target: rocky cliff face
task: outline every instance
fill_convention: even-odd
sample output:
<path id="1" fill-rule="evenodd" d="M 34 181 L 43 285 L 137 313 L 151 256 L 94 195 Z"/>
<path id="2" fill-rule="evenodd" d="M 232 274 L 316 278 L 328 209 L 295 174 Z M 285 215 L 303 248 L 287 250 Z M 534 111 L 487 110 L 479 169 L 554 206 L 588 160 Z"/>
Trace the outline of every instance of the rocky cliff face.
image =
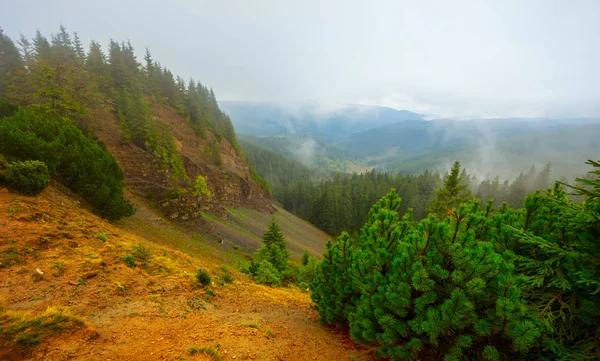
<path id="1" fill-rule="evenodd" d="M 187 177 L 175 177 L 169 166 L 160 161 L 149 149 L 133 143 L 127 144 L 122 143 L 116 118 L 108 111 L 102 113 L 101 119 L 94 127 L 94 134 L 105 143 L 124 171 L 126 186 L 132 193 L 145 198 L 160 206 L 165 215 L 175 220 L 189 222 L 200 218 L 203 211 L 226 218 L 225 207 L 246 207 L 262 211 L 273 212 L 272 197 L 252 179 L 248 163 L 224 137 L 218 141 L 212 133 L 206 132 L 203 137 L 198 136 L 187 121 L 170 107 L 159 104 L 152 104 L 152 112 L 156 124 L 167 129 L 171 132 L 174 144 L 183 161 Z M 210 199 L 193 195 L 194 180 L 199 175 L 205 179 L 211 194 Z"/>

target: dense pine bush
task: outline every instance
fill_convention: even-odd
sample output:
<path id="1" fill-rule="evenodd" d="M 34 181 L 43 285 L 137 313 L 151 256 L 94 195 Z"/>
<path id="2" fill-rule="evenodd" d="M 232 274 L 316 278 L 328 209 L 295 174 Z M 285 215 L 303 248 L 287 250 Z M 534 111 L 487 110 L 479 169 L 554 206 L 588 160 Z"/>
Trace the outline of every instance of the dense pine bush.
<path id="1" fill-rule="evenodd" d="M 22 193 L 29 195 L 36 195 L 42 192 L 49 184 L 50 178 L 50 174 L 48 169 L 44 162 L 32 160 L 33 161 L 17 162 L 9 164 L 3 174 L 3 178 L 8 186 Z"/>
<path id="2" fill-rule="evenodd" d="M 571 201 L 560 183 L 548 191 L 539 191 L 527 197 L 523 209 L 511 209 L 504 204 L 495 211 L 492 200 L 483 208 L 477 200 L 464 202 L 457 208 L 449 209 L 445 218 L 430 217 L 418 222 L 413 221 L 410 211 L 402 217 L 397 213 L 401 199 L 392 191 L 373 206 L 359 236 L 354 238 L 343 232 L 336 243 L 328 243 L 324 259 L 318 266 L 312 292 L 322 322 L 349 326 L 352 339 L 359 342 L 378 345 L 378 354 L 396 360 L 418 359 L 453 360 L 506 360 L 510 359 L 577 360 L 600 358 L 600 245 L 600 163 L 589 161 L 594 168 L 590 176 L 569 187 L 585 201 L 579 203 Z"/>
<path id="3" fill-rule="evenodd" d="M 123 196 L 123 173 L 113 156 L 109 153 L 104 144 L 85 135 L 68 119 L 58 115 L 54 112 L 35 107 L 20 108 L 13 117 L 0 119 L 0 153 L 10 158 L 21 160 L 39 160 L 44 162 L 53 176 L 76 193 L 80 195 L 92 205 L 100 215 L 110 220 L 114 220 L 134 213 L 133 207 Z"/>

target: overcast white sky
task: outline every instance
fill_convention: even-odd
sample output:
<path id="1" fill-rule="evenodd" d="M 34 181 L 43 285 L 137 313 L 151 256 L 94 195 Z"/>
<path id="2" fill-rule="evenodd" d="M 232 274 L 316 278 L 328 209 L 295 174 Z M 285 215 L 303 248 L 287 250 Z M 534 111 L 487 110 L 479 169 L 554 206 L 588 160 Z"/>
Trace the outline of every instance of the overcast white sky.
<path id="1" fill-rule="evenodd" d="M 185 78 L 193 77 L 212 87 L 220 100 L 318 101 L 325 103 L 363 103 L 384 105 L 420 112 L 434 117 L 549 116 L 600 116 L 600 1 L 553 0 L 487 1 L 406 1 L 250 0 L 170 1 L 128 0 L 78 1 L 42 0 L 36 1 L 0 0 L 0 25 L 15 41 L 21 31 L 30 38 L 38 27 L 47 36 L 56 31 L 61 23 L 70 31 L 77 31 L 83 40 L 96 39 L 106 46 L 109 39 L 130 40 L 141 56 L 146 45 L 161 63 Z"/>

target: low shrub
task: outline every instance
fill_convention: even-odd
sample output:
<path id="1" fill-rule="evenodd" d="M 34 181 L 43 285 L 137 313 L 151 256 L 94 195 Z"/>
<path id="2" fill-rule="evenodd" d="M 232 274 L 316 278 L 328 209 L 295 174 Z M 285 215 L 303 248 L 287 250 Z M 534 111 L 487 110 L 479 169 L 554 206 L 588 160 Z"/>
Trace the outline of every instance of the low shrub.
<path id="1" fill-rule="evenodd" d="M 50 179 L 50 174 L 48 168 L 44 162 L 35 160 L 28 161 L 9 163 L 3 173 L 4 180 L 9 187 L 27 195 L 36 195 L 40 193 L 49 185 Z"/>
<path id="2" fill-rule="evenodd" d="M 207 271 L 203 269 L 199 269 L 196 274 L 196 278 L 198 282 L 202 287 L 206 287 L 211 284 L 212 279 L 211 278 L 211 277 Z"/>
<path id="3" fill-rule="evenodd" d="M 133 268 L 136 266 L 136 259 L 133 255 L 129 254 L 126 255 L 122 257 L 122 259 L 127 265 L 128 267 Z"/>
<path id="4" fill-rule="evenodd" d="M 256 271 L 255 277 L 255 281 L 258 283 L 265 284 L 273 286 L 281 286 L 281 281 L 280 274 L 276 268 L 268 261 L 264 260 L 258 264 L 258 267 Z"/>

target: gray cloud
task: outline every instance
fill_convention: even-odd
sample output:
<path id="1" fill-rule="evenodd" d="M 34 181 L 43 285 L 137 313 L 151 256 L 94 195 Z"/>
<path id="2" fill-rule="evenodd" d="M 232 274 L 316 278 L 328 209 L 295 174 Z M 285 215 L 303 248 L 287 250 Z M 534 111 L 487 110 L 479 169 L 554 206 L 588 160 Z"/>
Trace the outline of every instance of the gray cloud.
<path id="1" fill-rule="evenodd" d="M 167 67 L 187 78 L 193 77 L 214 88 L 219 98 L 231 100 L 314 101 L 325 103 L 356 103 L 379 104 L 421 112 L 433 117 L 552 116 L 600 116 L 600 49 L 595 45 L 600 31 L 600 1 L 548 1 L 544 0 L 470 1 L 283 1 L 275 0 L 185 1 L 112 0 L 100 2 L 84 1 L 21 1 L 1 0 L 0 25 L 15 40 L 20 32 L 31 37 L 37 27 L 48 36 L 61 23 L 71 31 L 78 31 L 83 40 L 95 39 L 106 45 L 109 38 L 130 39 L 141 55 L 145 46 Z"/>

